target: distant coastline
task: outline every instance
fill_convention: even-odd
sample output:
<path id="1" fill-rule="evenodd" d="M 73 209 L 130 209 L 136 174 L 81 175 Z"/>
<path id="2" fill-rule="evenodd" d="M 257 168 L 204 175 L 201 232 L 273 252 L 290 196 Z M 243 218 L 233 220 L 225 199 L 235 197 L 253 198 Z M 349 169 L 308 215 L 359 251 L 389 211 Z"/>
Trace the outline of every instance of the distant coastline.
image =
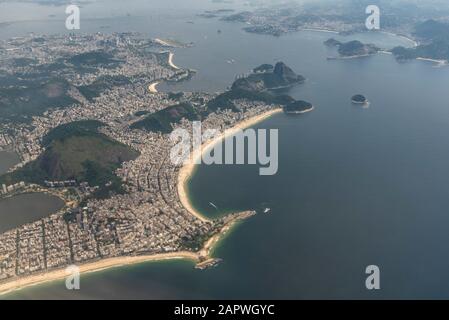
<path id="1" fill-rule="evenodd" d="M 415 59 L 419 61 L 425 61 L 435 63 L 437 67 L 447 66 L 449 62 L 447 60 L 441 59 L 442 60 L 436 59 L 427 58 L 421 57 L 419 57 Z"/>
<path id="2" fill-rule="evenodd" d="M 79 265 L 80 273 L 83 274 L 101 271 L 106 269 L 147 262 L 152 261 L 159 261 L 177 259 L 187 259 L 195 262 L 199 262 L 199 255 L 195 253 L 185 251 L 183 252 L 164 253 L 151 255 L 117 257 L 104 259 Z M 0 283 L 0 296 L 25 288 L 49 282 L 61 280 L 65 279 L 67 277 L 66 268 L 62 268 L 51 271 L 16 279 L 10 282 Z"/>
<path id="3" fill-rule="evenodd" d="M 416 40 L 408 36 L 385 31 L 380 31 L 381 33 L 398 37 L 406 40 L 412 43 L 413 43 L 414 48 L 415 46 L 416 48 L 419 44 Z"/>
<path id="4" fill-rule="evenodd" d="M 167 62 L 169 66 L 175 70 L 181 70 L 181 68 L 175 65 L 173 62 L 174 57 L 174 53 L 170 52 L 169 53 L 169 54 Z M 151 93 L 158 93 L 157 86 L 162 82 L 160 81 L 154 81 L 148 85 L 148 91 Z"/>

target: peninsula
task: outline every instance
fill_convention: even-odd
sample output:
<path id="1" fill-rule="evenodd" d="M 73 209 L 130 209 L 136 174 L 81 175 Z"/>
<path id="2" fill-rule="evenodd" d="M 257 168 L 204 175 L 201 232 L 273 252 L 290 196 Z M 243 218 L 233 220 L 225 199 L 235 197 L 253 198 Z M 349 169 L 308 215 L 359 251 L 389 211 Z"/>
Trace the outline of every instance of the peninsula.
<path id="1" fill-rule="evenodd" d="M 293 102 L 286 105 L 283 109 L 286 114 L 301 114 L 309 112 L 313 110 L 314 106 L 310 103 L 305 101 L 299 100 L 294 102 Z"/>
<path id="2" fill-rule="evenodd" d="M 211 128 L 234 129 L 226 132 L 230 135 L 237 128 L 250 126 L 282 110 L 284 103 L 292 102 L 292 98 L 281 97 L 262 91 L 247 91 L 235 88 L 222 94 L 192 93 L 172 94 L 168 93 L 148 92 L 148 84 L 182 75 L 186 70 L 173 68 L 168 61 L 169 56 L 164 52 L 147 54 L 148 42 L 136 38 L 136 34 L 123 34 L 109 35 L 97 34 L 91 37 L 72 37 L 69 42 L 65 37 L 39 38 L 57 50 L 25 67 L 31 72 L 39 73 L 54 62 L 49 57 L 59 60 L 59 50 L 72 53 L 77 66 L 67 65 L 58 72 L 69 80 L 63 90 L 54 90 L 54 85 L 48 88 L 52 93 L 47 99 L 54 97 L 53 93 L 66 94 L 72 98 L 70 105 L 56 103 L 28 118 L 18 118 L 13 114 L 2 111 L 7 130 L 0 130 L 0 148 L 12 146 L 22 161 L 0 178 L 0 197 L 7 197 L 30 192 L 48 192 L 56 195 L 65 201 L 65 207 L 47 217 L 0 234 L 0 294 L 31 285 L 63 278 L 66 266 L 76 264 L 83 273 L 111 267 L 161 259 L 186 258 L 198 263 L 200 268 L 215 265 L 216 261 L 211 259 L 211 247 L 237 222 L 255 215 L 255 211 L 238 212 L 215 219 L 208 219 L 192 207 L 187 196 L 186 183 L 196 167 L 176 165 L 170 161 L 170 151 L 173 144 L 169 134 L 176 128 L 192 129 L 189 119 L 201 120 L 204 130 Z M 267 86 L 287 85 L 300 82 L 302 77 L 296 76 L 287 66 L 280 64 L 271 75 L 266 73 Z M 3 62 L 0 68 L 8 68 L 9 74 L 22 73 L 23 64 L 11 63 L 17 57 L 15 51 L 7 51 L 0 57 Z M 128 46 L 119 46 L 106 55 L 93 54 L 91 49 L 100 46 L 93 52 L 101 52 L 103 43 L 119 43 L 124 40 Z M 34 55 L 40 50 L 35 38 L 25 38 L 14 46 L 37 46 Z M 71 78 L 72 68 L 86 68 L 85 78 Z M 142 60 L 146 63 L 148 72 L 144 75 L 140 74 Z M 202 152 L 218 141 L 204 141 Z M 20 59 L 31 59 L 25 49 Z M 111 81 L 119 75 L 122 81 Z"/>
<path id="3" fill-rule="evenodd" d="M 242 89 L 240 90 L 259 92 L 270 90 L 283 89 L 291 87 L 295 85 L 303 83 L 306 79 L 302 76 L 297 74 L 283 62 L 278 62 L 274 67 L 267 64 L 262 65 L 254 69 L 254 73 L 250 74 L 251 75 L 241 77 L 235 81 L 232 87 L 233 90 Z"/>

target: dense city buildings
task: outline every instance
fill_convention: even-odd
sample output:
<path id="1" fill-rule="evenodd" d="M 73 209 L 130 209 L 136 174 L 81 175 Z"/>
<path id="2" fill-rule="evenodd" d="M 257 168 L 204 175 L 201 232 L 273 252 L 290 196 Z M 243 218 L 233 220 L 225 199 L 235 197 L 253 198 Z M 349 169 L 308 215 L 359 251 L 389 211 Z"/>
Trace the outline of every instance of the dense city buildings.
<path id="1" fill-rule="evenodd" d="M 207 263 L 208 253 L 201 251 L 207 241 L 221 232 L 235 220 L 249 216 L 254 212 L 246 212 L 215 220 L 210 220 L 192 213 L 181 203 L 178 193 L 179 173 L 181 166 L 170 162 L 170 150 L 173 144 L 168 134 L 144 129 L 132 129 L 133 124 L 156 112 L 177 104 L 180 96 L 166 93 L 152 93 L 147 90 L 148 84 L 160 79 L 171 79 L 182 73 L 188 74 L 190 70 L 183 70 L 171 65 L 170 56 L 163 52 L 164 60 L 154 51 L 149 56 L 133 54 L 135 45 L 152 46 L 152 42 L 132 40 L 130 34 L 82 36 L 83 45 L 72 48 L 72 37 L 46 37 L 18 39 L 2 44 L 4 50 L 1 58 L 5 61 L 10 61 L 9 53 L 13 51 L 15 57 L 26 59 L 33 53 L 35 65 L 16 68 L 2 64 L 2 72 L 9 74 L 20 72 L 28 74 L 33 73 L 42 65 L 47 66 L 70 52 L 70 60 L 86 52 L 98 52 L 103 42 L 114 47 L 113 59 L 122 59 L 123 63 L 110 68 L 97 68 L 99 62 L 90 57 L 79 68 L 83 68 L 89 63 L 96 70 L 80 74 L 68 72 L 72 98 L 77 101 L 69 106 L 49 108 L 39 115 L 32 115 L 28 121 L 10 121 L 1 134 L 0 144 L 2 148 L 13 150 L 19 154 L 21 162 L 9 171 L 13 173 L 37 159 L 45 150 L 45 139 L 49 132 L 65 124 L 88 120 L 102 121 L 101 134 L 139 153 L 134 160 L 123 162 L 115 172 L 123 184 L 124 192 L 101 198 L 92 196 L 98 187 L 76 179 L 56 180 L 47 179 L 38 183 L 20 182 L 10 185 L 3 184 L 1 191 L 3 198 L 26 192 L 45 192 L 55 194 L 66 201 L 65 207 L 49 217 L 24 225 L 0 235 L 0 280 L 7 281 L 18 277 L 47 271 L 64 267 L 70 264 L 80 264 L 113 257 L 147 255 L 185 251 L 199 253 L 200 261 Z M 237 110 L 217 109 L 202 120 L 203 130 L 210 128 L 224 130 L 243 120 L 262 114 L 277 107 L 261 102 L 252 102 L 241 98 L 234 101 Z M 123 85 L 114 85 L 88 99 L 77 88 L 91 84 L 105 75 L 112 76 L 123 75 L 132 80 Z M 203 110 L 208 102 L 219 94 L 184 93 L 181 98 L 192 105 L 197 110 Z M 191 122 L 182 119 L 172 127 L 192 130 Z"/>

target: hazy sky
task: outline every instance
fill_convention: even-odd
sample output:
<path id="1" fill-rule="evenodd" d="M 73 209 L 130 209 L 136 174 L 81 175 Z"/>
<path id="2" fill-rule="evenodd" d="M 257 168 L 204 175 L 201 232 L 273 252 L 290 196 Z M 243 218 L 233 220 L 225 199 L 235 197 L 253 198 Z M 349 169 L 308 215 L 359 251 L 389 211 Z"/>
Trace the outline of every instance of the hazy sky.
<path id="1" fill-rule="evenodd" d="M 220 1 L 206 0 L 94 0 L 80 0 L 81 3 L 86 2 L 83 13 L 85 18 L 93 18 L 117 16 L 121 16 L 126 14 L 137 15 L 145 15 L 163 13 L 185 14 L 201 12 L 205 10 L 211 10 L 225 8 L 232 8 L 238 10 L 251 10 L 261 6 L 266 7 L 272 5 L 288 4 L 295 5 L 306 3 L 333 5 L 352 2 L 374 4 L 379 3 L 384 3 L 388 5 L 404 3 L 408 6 L 415 4 L 433 7 L 434 11 L 444 7 L 449 8 L 449 0 L 224 0 Z M 65 15 L 64 10 L 67 3 L 77 3 L 76 0 L 71 1 L 65 0 L 0 0 L 0 22 L 7 22 L 27 20 L 45 20 L 50 16 L 63 19 Z M 41 5 L 37 3 L 58 3 L 63 5 Z"/>

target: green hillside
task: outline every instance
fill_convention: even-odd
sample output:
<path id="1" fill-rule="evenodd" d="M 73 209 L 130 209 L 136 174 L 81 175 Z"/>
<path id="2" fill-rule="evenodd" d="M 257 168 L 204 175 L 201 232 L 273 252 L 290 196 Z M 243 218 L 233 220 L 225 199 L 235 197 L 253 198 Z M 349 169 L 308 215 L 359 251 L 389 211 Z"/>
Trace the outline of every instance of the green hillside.
<path id="1" fill-rule="evenodd" d="M 200 120 L 200 116 L 193 106 L 189 103 L 185 102 L 180 104 L 172 106 L 149 115 L 142 120 L 138 121 L 131 125 L 131 129 L 142 129 L 153 132 L 169 133 L 173 130 L 172 128 L 172 124 L 178 123 L 182 118 L 186 118 L 190 121 L 196 120 Z"/>
<path id="2" fill-rule="evenodd" d="M 109 138 L 103 134 L 98 132 L 98 128 L 104 124 L 97 121 L 79 121 L 60 126 L 52 130 L 43 138 L 43 144 L 46 148 L 45 152 L 37 159 L 18 170 L 0 177 L 0 183 L 10 184 L 20 181 L 42 184 L 46 180 L 58 181 L 72 179 L 82 182 L 86 181 L 91 186 L 100 186 L 99 194 L 109 190 L 119 192 L 121 191 L 121 180 L 113 173 L 122 163 L 136 158 L 138 153 L 127 146 Z"/>

